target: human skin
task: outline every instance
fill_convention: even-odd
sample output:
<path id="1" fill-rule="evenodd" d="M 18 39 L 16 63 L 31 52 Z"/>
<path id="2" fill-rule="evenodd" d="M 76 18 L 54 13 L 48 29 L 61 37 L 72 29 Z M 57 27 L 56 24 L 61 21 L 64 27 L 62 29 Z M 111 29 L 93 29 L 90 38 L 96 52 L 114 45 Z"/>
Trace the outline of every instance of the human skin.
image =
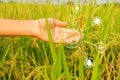
<path id="1" fill-rule="evenodd" d="M 41 40 L 43 40 L 49 42 L 49 41 L 46 25 L 46 20 L 47 19 L 43 18 L 36 20 L 20 20 L 6 19 L 2 19 L 1 17 L 0 22 L 0 36 L 31 36 L 39 38 Z M 56 20 L 52 18 L 48 18 L 48 22 L 50 26 L 50 29 L 52 37 L 54 43 L 58 43 L 62 42 L 65 43 L 69 43 L 73 41 L 79 41 L 81 38 L 81 36 L 80 36 L 78 31 L 76 30 L 66 29 L 65 26 L 69 25 L 65 22 L 61 22 L 63 21 Z"/>

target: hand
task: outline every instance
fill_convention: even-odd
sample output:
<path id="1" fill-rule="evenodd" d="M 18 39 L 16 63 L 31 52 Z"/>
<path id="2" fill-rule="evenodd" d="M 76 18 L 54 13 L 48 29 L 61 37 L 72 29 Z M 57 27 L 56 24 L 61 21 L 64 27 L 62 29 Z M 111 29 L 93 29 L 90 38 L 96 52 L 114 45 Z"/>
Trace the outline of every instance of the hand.
<path id="1" fill-rule="evenodd" d="M 53 18 L 49 18 L 48 21 L 50 25 L 50 29 L 52 36 L 53 42 L 56 43 L 61 43 L 59 42 L 65 43 L 69 43 L 75 41 L 76 42 L 80 40 L 81 38 L 81 37 L 78 31 L 77 30 L 73 30 L 64 28 L 62 28 L 68 25 L 66 22 L 62 22 L 54 19 Z M 46 21 L 43 17 L 42 19 L 39 19 L 38 23 L 39 21 L 39 27 L 38 25 L 36 31 L 35 34 L 36 32 L 35 36 L 45 41 L 49 42 L 48 35 L 46 27 Z"/>

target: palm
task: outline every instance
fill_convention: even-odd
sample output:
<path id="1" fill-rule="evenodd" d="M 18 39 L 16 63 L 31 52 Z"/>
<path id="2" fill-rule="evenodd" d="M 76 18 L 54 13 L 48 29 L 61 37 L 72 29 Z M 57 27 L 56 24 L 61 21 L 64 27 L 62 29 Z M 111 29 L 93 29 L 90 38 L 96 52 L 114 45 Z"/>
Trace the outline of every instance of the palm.
<path id="1" fill-rule="evenodd" d="M 62 41 L 64 43 L 69 43 L 73 41 L 79 41 L 81 38 L 81 36 L 80 36 L 78 31 L 76 30 L 74 30 L 62 28 L 61 27 L 67 26 L 67 23 L 56 20 L 50 18 L 49 20 L 48 18 L 48 21 L 50 25 L 50 29 L 53 40 L 55 43 L 60 43 Z M 38 36 L 42 36 L 42 39 L 48 42 L 49 40 L 47 31 L 46 27 L 46 23 L 45 19 L 41 19 L 40 25 L 41 27 L 40 26 L 40 31 L 39 31 L 41 35 Z"/>

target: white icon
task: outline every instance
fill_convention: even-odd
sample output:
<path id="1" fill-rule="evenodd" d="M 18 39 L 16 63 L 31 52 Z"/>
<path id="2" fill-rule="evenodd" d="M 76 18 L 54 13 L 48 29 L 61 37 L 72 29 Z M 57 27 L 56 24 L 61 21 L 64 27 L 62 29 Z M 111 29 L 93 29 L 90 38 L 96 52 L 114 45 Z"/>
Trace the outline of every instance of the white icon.
<path id="1" fill-rule="evenodd" d="M 85 59 L 84 62 L 85 66 L 88 68 L 92 68 L 94 65 L 94 59 L 91 57 L 89 57 Z"/>
<path id="2" fill-rule="evenodd" d="M 79 3 L 75 3 L 75 7 L 74 7 L 73 11 L 78 12 L 80 12 L 82 9 L 82 5 Z"/>
<path id="3" fill-rule="evenodd" d="M 76 9 L 77 12 L 79 10 L 79 6 L 77 4 L 75 9 Z"/>
<path id="4" fill-rule="evenodd" d="M 102 20 L 101 19 L 100 17 L 94 17 L 92 21 L 92 26 L 99 26 L 100 25 Z"/>

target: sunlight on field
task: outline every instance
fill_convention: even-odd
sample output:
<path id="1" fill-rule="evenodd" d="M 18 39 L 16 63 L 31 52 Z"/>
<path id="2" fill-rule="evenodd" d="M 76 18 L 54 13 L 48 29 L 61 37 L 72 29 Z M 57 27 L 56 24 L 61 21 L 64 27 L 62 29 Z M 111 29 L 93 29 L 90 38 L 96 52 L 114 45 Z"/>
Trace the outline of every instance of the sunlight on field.
<path id="1" fill-rule="evenodd" d="M 120 78 L 120 5 L 113 4 L 99 5 L 92 5 L 91 3 L 85 6 L 86 5 L 76 4 L 77 5 L 69 4 L 56 5 L 46 4 L 36 4 L 28 3 L 30 4 L 18 3 L 0 3 L 0 18 L 6 18 L 23 20 L 24 19 L 33 19 L 35 20 L 41 18 L 48 18 L 50 17 L 70 23 L 69 24 L 67 28 L 77 29 L 83 37 L 82 36 L 82 40 L 77 43 L 67 44 L 57 44 L 49 43 L 36 39 L 38 38 L 30 37 L 0 37 L 0 80 L 25 80 L 23 79 L 32 80 L 119 80 Z M 55 55 L 54 60 L 53 59 L 53 55 L 54 57 Z"/>

